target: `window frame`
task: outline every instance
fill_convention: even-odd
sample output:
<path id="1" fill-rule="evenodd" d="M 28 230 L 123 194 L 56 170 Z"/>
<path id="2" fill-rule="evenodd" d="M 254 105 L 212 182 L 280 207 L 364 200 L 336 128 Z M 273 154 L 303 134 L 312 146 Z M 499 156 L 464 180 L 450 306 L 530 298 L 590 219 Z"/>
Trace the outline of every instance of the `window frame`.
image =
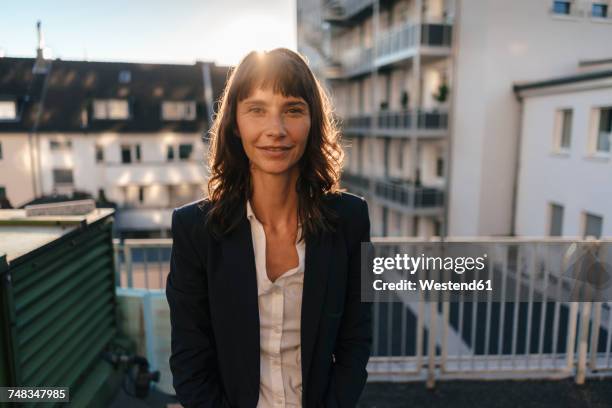
<path id="1" fill-rule="evenodd" d="M 128 99 L 123 98 L 110 98 L 106 99 L 94 99 L 92 106 L 92 118 L 95 120 L 106 120 L 113 121 L 130 120 L 132 117 L 132 110 Z M 125 104 L 126 115 L 124 116 L 111 115 L 111 108 L 112 104 L 117 104 L 119 103 Z"/>
<path id="2" fill-rule="evenodd" d="M 552 149 L 553 153 L 563 155 L 569 155 L 571 150 L 574 118 L 574 109 L 571 107 L 562 107 L 555 109 L 553 135 L 553 145 Z M 567 147 L 563 145 L 566 128 L 568 133 L 567 137 L 568 141 Z M 569 126 L 566 127 L 566 120 L 569 116 Z"/>
<path id="3" fill-rule="evenodd" d="M 72 168 L 61 168 L 57 167 L 59 168 L 54 168 L 52 169 L 52 173 L 53 185 L 58 187 L 65 186 L 74 186 L 74 169 Z M 70 172 L 70 181 L 57 181 L 58 177 L 57 178 L 58 173 L 56 172 L 62 172 L 62 171 L 66 172 Z"/>
<path id="4" fill-rule="evenodd" d="M 548 202 L 548 216 L 547 223 L 548 221 L 547 230 L 547 236 L 552 237 L 559 236 L 563 236 L 563 230 L 565 214 L 565 207 L 561 204 L 557 202 Z M 553 233 L 553 227 L 554 225 L 553 220 L 555 208 L 556 209 L 560 210 L 560 222 L 558 230 L 558 234 Z"/>
<path id="5" fill-rule="evenodd" d="M 601 215 L 587 211 L 583 211 L 582 216 L 582 234 L 583 239 L 587 239 L 589 237 L 594 237 L 595 239 L 599 239 L 602 237 L 603 233 L 604 221 L 604 217 Z M 589 219 L 589 217 L 594 218 L 598 218 L 600 222 L 599 228 L 600 230 L 598 236 L 587 235 L 587 230 Z"/>
<path id="6" fill-rule="evenodd" d="M 605 106 L 595 106 L 591 108 L 590 120 L 588 138 L 588 156 L 592 158 L 597 158 L 608 159 L 612 153 L 612 105 L 607 105 Z M 601 112 L 604 110 L 609 110 L 610 130 L 608 133 L 608 150 L 599 150 L 599 146 L 601 121 Z"/>
<path id="7" fill-rule="evenodd" d="M 163 100 L 160 106 L 160 117 L 162 121 L 186 121 L 190 122 L 197 120 L 197 104 L 195 100 L 183 100 L 179 101 Z"/>
<path id="8" fill-rule="evenodd" d="M 0 122 L 12 122 L 19 121 L 20 119 L 18 105 L 17 100 L 13 99 L 0 99 L 0 104 L 5 103 L 11 103 L 14 111 L 14 116 L 12 117 L 6 117 L 0 116 Z M 0 112 L 2 111 L 0 108 Z"/>
<path id="9" fill-rule="evenodd" d="M 191 160 L 191 156 L 193 155 L 194 147 L 192 143 L 179 143 L 178 148 L 178 156 L 177 156 L 179 161 L 187 161 Z M 189 152 L 187 156 L 188 157 L 183 157 L 182 150 L 183 147 L 187 147 L 189 148 Z"/>

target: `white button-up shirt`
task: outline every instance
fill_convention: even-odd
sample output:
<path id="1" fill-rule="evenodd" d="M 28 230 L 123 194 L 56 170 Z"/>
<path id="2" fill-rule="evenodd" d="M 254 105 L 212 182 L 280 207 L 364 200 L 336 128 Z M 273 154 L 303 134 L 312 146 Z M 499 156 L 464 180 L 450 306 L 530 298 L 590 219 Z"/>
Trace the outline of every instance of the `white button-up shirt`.
<path id="1" fill-rule="evenodd" d="M 305 242 L 298 243 L 300 232 L 299 224 L 296 243 L 299 260 L 298 266 L 285 272 L 273 282 L 268 278 L 266 268 L 266 238 L 263 226 L 254 214 L 249 201 L 247 201 L 247 217 L 250 223 L 256 264 L 260 329 L 260 386 L 258 408 L 277 407 L 301 407 L 302 389 L 300 332 L 302 295 L 305 259 Z"/>

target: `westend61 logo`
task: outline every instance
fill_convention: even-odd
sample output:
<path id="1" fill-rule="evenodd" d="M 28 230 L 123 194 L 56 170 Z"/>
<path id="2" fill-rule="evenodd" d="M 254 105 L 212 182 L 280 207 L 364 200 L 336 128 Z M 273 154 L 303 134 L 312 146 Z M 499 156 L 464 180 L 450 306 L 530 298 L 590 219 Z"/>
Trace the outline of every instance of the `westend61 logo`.
<path id="1" fill-rule="evenodd" d="M 487 241 L 471 242 L 365 243 L 362 247 L 362 300 L 367 302 L 410 301 L 405 299 L 432 301 L 495 301 L 530 302 L 560 301 L 565 302 L 608 302 L 612 300 L 612 241 L 539 241 L 502 242 Z"/>

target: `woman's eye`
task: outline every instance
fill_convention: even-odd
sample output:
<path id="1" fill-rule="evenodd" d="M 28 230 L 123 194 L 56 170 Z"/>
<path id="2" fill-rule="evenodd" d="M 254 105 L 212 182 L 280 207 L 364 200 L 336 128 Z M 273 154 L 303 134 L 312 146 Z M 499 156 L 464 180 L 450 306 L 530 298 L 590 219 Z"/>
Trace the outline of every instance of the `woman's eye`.
<path id="1" fill-rule="evenodd" d="M 303 110 L 299 108 L 293 108 L 288 110 L 288 112 L 291 114 L 302 114 L 303 112 Z"/>
<path id="2" fill-rule="evenodd" d="M 263 111 L 263 109 L 258 107 L 254 107 L 249 109 L 249 112 L 258 113 L 262 113 Z"/>

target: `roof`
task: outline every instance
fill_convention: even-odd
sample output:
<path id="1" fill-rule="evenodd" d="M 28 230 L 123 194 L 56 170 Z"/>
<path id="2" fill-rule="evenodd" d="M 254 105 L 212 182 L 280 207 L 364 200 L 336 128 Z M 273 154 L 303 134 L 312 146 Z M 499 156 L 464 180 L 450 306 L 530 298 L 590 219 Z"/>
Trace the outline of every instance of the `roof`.
<path id="1" fill-rule="evenodd" d="M 14 209 L 10 210 L 0 210 L 0 256 L 5 255 L 8 263 L 32 251 L 48 244 L 76 229 L 82 228 L 114 213 L 114 209 L 96 209 L 84 215 L 40 216 L 27 216 L 25 209 Z"/>
<path id="2" fill-rule="evenodd" d="M 17 111 L 21 113 L 17 121 L 0 122 L 0 132 L 27 132 L 33 130 L 35 120 L 42 98 L 45 80 L 47 85 L 44 107 L 37 130 L 43 132 L 95 132 L 104 131 L 127 132 L 156 132 L 163 131 L 186 132 L 199 132 L 208 128 L 207 108 L 204 96 L 202 67 L 206 64 L 211 67 L 212 94 L 215 100 L 220 96 L 224 86 L 228 68 L 200 62 L 191 65 L 136 63 L 51 60 L 49 74 L 32 74 L 35 58 L 0 58 L 0 99 L 16 99 Z M 127 98 L 132 116 L 129 120 L 94 120 L 91 115 L 93 99 Z M 161 121 L 161 103 L 166 100 L 177 101 L 196 101 L 197 117 L 196 121 Z M 81 114 L 84 109 L 88 112 L 89 118 L 86 128 L 82 126 Z M 129 81 L 121 82 L 119 78 L 122 71 L 129 72 Z"/>
<path id="3" fill-rule="evenodd" d="M 589 72 L 544 80 L 529 82 L 517 83 L 513 86 L 514 92 L 519 93 L 526 90 L 557 86 L 588 81 L 603 79 L 612 77 L 612 70 L 600 70 L 602 71 Z"/>

